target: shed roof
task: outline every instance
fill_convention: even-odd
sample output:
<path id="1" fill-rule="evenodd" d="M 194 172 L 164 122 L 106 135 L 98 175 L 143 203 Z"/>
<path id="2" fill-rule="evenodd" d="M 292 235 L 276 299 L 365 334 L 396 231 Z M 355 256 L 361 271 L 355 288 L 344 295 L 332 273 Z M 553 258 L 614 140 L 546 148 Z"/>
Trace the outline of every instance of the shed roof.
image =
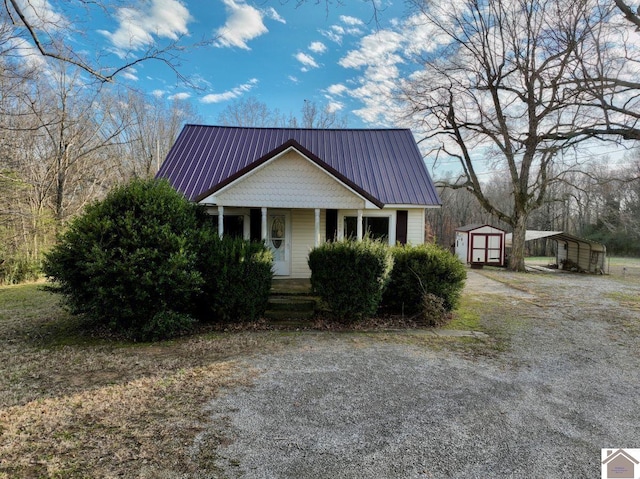
<path id="1" fill-rule="evenodd" d="M 488 224 L 480 223 L 474 223 L 476 224 L 471 224 L 459 227 L 455 229 L 455 231 L 466 232 L 474 231 L 474 230 L 485 227 L 489 227 L 504 232 L 504 230 L 500 228 Z"/>
<path id="2" fill-rule="evenodd" d="M 283 147 L 292 146 L 338 179 L 373 199 L 374 204 L 381 206 L 387 204 L 431 206 L 440 205 L 440 200 L 410 129 L 305 129 L 236 127 L 193 125 L 185 126 L 157 174 L 157 178 L 167 178 L 174 187 L 192 201 L 198 201 L 213 193 L 234 179 L 281 152 Z"/>

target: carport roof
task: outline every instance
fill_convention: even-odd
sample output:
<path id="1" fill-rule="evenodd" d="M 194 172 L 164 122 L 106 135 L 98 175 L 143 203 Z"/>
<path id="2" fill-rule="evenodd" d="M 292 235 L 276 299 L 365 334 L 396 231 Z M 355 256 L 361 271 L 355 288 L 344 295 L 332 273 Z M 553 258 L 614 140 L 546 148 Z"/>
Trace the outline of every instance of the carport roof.
<path id="1" fill-rule="evenodd" d="M 527 230 L 525 236 L 525 241 L 527 241 L 545 238 L 582 244 L 589 245 L 593 251 L 606 251 L 605 246 L 601 243 L 585 239 L 560 231 L 551 231 Z M 512 247 L 512 233 L 508 233 L 505 237 L 505 247 Z"/>

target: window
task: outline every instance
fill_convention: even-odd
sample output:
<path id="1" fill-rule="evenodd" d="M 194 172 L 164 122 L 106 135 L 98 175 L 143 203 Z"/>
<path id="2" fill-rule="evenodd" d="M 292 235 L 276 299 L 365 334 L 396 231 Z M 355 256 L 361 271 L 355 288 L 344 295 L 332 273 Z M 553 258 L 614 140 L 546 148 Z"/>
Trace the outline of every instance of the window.
<path id="1" fill-rule="evenodd" d="M 363 234 L 368 236 L 373 239 L 387 240 L 389 236 L 389 216 L 363 216 Z M 344 234 L 345 238 L 357 238 L 357 217 L 353 216 L 345 216 L 344 221 Z"/>
<path id="2" fill-rule="evenodd" d="M 227 236 L 239 238 L 243 238 L 244 234 L 244 216 L 240 215 L 224 215 L 223 220 L 223 225 L 224 229 L 223 234 Z M 216 229 L 217 229 L 218 225 L 218 215 L 211 215 L 210 217 Z"/>

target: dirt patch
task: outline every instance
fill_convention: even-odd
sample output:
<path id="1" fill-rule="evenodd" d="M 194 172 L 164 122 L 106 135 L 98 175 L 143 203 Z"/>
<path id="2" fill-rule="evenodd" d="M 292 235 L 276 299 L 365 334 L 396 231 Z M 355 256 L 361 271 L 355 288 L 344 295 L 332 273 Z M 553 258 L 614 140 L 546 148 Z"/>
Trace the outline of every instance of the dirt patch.
<path id="1" fill-rule="evenodd" d="M 473 270 L 467 270 L 467 278 L 464 290 L 466 294 L 479 295 L 499 295 L 508 297 L 534 299 L 535 295 L 527 291 L 521 286 L 519 287 L 515 284 L 511 284 L 506 280 L 499 280 Z M 499 275 L 497 278 L 501 278 Z"/>

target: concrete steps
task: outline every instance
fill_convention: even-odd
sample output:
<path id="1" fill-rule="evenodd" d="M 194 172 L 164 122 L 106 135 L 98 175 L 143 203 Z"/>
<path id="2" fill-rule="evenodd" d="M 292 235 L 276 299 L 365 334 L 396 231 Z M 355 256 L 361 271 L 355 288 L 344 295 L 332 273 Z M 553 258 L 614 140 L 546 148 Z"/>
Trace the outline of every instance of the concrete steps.
<path id="1" fill-rule="evenodd" d="M 307 279 L 274 279 L 272 286 L 267 308 L 264 316 L 272 323 L 292 327 L 301 327 L 308 326 L 313 319 L 320 303 L 319 298 L 312 296 L 310 281 Z"/>
<path id="2" fill-rule="evenodd" d="M 315 313 L 317 306 L 317 299 L 311 296 L 291 295 L 272 295 L 269 299 L 267 309 L 265 313 L 266 318 L 272 320 L 311 320 Z"/>

